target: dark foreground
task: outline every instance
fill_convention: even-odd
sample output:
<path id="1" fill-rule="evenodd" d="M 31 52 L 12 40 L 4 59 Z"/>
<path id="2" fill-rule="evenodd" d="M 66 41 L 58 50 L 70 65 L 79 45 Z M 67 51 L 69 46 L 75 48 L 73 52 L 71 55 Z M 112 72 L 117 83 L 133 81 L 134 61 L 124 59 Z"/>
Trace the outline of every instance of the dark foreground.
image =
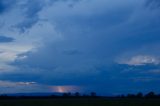
<path id="1" fill-rule="evenodd" d="M 0 106 L 160 106 L 160 99 L 111 99 L 93 98 L 95 99 L 89 98 L 74 98 L 76 99 L 72 98 L 61 98 L 57 99 L 53 98 L 55 99 L 20 99 L 4 100 L 0 100 Z"/>

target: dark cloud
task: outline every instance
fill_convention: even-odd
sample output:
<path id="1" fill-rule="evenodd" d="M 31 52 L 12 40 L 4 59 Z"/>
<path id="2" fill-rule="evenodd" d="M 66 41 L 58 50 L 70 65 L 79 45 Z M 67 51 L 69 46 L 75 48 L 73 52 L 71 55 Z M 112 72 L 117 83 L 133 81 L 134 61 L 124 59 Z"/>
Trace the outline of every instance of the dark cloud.
<path id="1" fill-rule="evenodd" d="M 9 10 L 16 4 L 17 0 L 0 0 L 0 14 L 7 12 Z"/>
<path id="2" fill-rule="evenodd" d="M 27 0 L 25 4 L 20 5 L 20 9 L 25 17 L 25 19 L 21 22 L 14 26 L 18 28 L 19 28 L 21 32 L 26 32 L 24 31 L 30 28 L 38 22 L 39 20 L 38 12 L 42 10 L 42 9 L 45 5 L 44 2 L 40 1 L 42 0 L 37 0 L 31 1 L 33 0 Z"/>
<path id="3" fill-rule="evenodd" d="M 153 9 L 160 8 L 160 1 L 158 0 L 147 0 L 146 5 L 147 6 L 151 7 Z"/>
<path id="4" fill-rule="evenodd" d="M 3 3 L 2 2 L 1 0 L 0 5 L 0 13 L 4 13 L 3 12 L 5 9 L 5 7 Z"/>
<path id="5" fill-rule="evenodd" d="M 0 43 L 7 43 L 15 41 L 14 40 L 14 38 L 4 36 L 0 36 Z"/>
<path id="6" fill-rule="evenodd" d="M 146 79 L 150 78 L 148 74 L 143 71 L 156 72 L 160 69 L 159 65 L 148 64 L 144 64 L 140 66 L 137 66 L 125 64 L 117 64 L 116 58 L 124 54 L 130 55 L 130 51 L 132 55 L 138 54 L 159 55 L 157 47 L 147 45 L 159 45 L 160 37 L 159 38 L 160 30 L 159 31 L 160 26 L 159 13 L 154 10 L 146 9 L 142 3 L 142 2 L 124 0 L 124 2 L 119 2 L 119 0 L 112 1 L 101 0 L 103 1 L 94 0 L 89 2 L 85 0 L 79 2 L 72 0 L 61 0 L 49 1 L 53 3 L 47 5 L 43 4 L 45 1 L 33 0 L 27 0 L 24 4 L 19 7 L 21 13 L 25 18 L 14 26 L 18 28 L 23 32 L 28 31 L 39 21 L 43 18 L 52 26 L 56 33 L 52 33 L 41 35 L 42 30 L 39 30 L 36 25 L 34 29 L 38 29 L 38 34 L 33 31 L 33 34 L 29 40 L 33 38 L 34 40 L 38 36 L 43 36 L 40 42 L 43 46 L 39 45 L 35 50 L 33 46 L 33 53 L 32 51 L 25 53 L 16 55 L 17 57 L 14 62 L 9 64 L 17 68 L 13 72 L 0 74 L 0 79 L 5 80 L 9 79 L 15 81 L 34 81 L 41 83 L 55 85 L 90 85 L 99 92 L 98 87 L 102 87 L 104 91 L 108 90 L 108 92 L 127 92 L 139 86 L 139 91 L 144 83 L 145 82 L 134 82 L 134 78 Z M 134 58 L 132 61 L 136 63 L 140 60 L 140 63 L 148 63 L 148 62 Z M 60 33 L 61 39 L 56 41 L 55 35 Z M 149 1 L 147 5 L 150 6 L 157 1 Z M 155 77 L 155 79 L 160 76 L 154 74 L 151 77 Z M 103 86 L 108 86 L 112 88 L 103 88 Z M 128 57 L 124 55 L 124 60 Z M 139 49 L 142 51 L 137 53 L 137 52 Z M 121 91 L 117 90 L 119 86 Z M 29 33 L 25 33 L 27 37 Z M 44 21 L 44 26 L 47 28 Z M 144 47 L 145 51 L 141 50 Z M 150 71 L 155 70 L 157 71 Z"/>
<path id="7" fill-rule="evenodd" d="M 158 23 L 154 22 L 154 20 L 149 18 L 150 19 L 143 19 L 139 18 L 146 16 L 138 16 L 142 14 L 133 9 L 136 7 L 129 8 L 131 7 L 119 7 L 109 11 L 104 10 L 100 13 L 88 15 L 81 14 L 78 16 L 74 15 L 67 11 L 70 15 L 66 17 L 61 14 L 54 17 L 53 13 L 53 20 L 50 21 L 56 21 L 56 29 L 63 35 L 65 40 L 60 41 L 55 43 L 48 43 L 42 48 L 38 49 L 38 51 L 33 53 L 27 54 L 28 58 L 23 60 L 18 60 L 13 64 L 18 66 L 23 68 L 22 69 L 26 66 L 32 69 L 38 68 L 48 72 L 50 69 L 50 75 L 54 76 L 47 79 L 51 81 L 55 80 L 59 81 L 69 79 L 68 84 L 75 81 L 71 81 L 75 78 L 73 74 L 77 75 L 78 78 L 81 79 L 80 83 L 88 83 L 82 80 L 82 78 L 87 79 L 88 76 L 96 76 L 95 74 L 102 72 L 94 67 L 100 64 L 106 65 L 112 63 L 116 57 L 125 52 L 136 49 L 138 47 L 143 46 L 150 43 L 159 42 L 159 35 L 158 37 L 159 30 L 154 31 L 149 29 L 154 29 L 159 27 Z M 114 68 L 108 67 L 113 73 L 106 72 L 104 79 L 107 77 L 107 74 L 112 75 L 117 75 Z M 134 12 L 137 12 L 133 20 L 130 23 L 130 20 L 134 14 Z M 104 69 L 101 68 L 103 73 L 103 70 L 108 71 L 104 67 Z M 96 77 L 101 78 L 100 75 Z M 156 27 L 150 27 L 154 25 Z M 76 48 L 73 51 L 72 48 Z M 74 55 L 78 53 L 80 55 Z M 121 69 L 115 69 L 119 71 Z M 64 74 L 58 74 L 62 72 Z M 123 67 L 119 65 L 118 67 Z M 63 77 L 64 79 L 60 78 Z M 48 74 L 45 75 L 48 76 Z"/>

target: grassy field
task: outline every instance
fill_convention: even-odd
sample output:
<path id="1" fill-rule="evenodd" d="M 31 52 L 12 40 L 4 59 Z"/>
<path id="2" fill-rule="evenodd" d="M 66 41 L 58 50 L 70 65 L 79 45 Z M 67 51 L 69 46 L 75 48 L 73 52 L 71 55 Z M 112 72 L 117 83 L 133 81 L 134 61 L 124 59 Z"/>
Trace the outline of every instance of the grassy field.
<path id="1" fill-rule="evenodd" d="M 0 106 L 160 106 L 160 99 L 112 99 L 108 100 L 102 99 L 22 99 L 18 100 L 0 100 Z"/>

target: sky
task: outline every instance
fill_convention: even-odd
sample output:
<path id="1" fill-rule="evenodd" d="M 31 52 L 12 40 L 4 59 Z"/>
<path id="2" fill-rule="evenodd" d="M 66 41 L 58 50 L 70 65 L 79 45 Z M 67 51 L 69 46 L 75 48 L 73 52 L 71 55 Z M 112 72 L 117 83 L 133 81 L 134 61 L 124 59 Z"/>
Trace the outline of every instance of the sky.
<path id="1" fill-rule="evenodd" d="M 76 92 L 87 93 L 93 91 L 105 95 L 111 95 L 141 92 L 147 93 L 145 92 L 154 91 L 160 93 L 160 45 L 160 0 L 0 0 L 0 94 L 6 93 L 35 92 Z"/>

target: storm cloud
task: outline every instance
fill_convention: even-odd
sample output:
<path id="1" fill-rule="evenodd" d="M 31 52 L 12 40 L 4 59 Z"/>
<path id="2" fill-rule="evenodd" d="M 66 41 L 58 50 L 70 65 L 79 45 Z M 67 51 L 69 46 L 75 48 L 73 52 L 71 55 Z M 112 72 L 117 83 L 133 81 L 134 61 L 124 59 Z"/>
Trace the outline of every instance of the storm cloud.
<path id="1" fill-rule="evenodd" d="M 49 0 L 32 0 L 34 1 L 26 0 L 22 1 L 18 0 L 13 0 L 16 6 L 11 7 L 14 8 L 9 11 L 5 10 L 6 5 L 0 2 L 0 9 L 2 16 L 0 20 L 1 26 L 0 34 L 13 36 L 15 40 L 13 43 L 18 49 L 16 52 L 9 49 L 3 51 L 15 54 L 6 62 L 3 61 L 3 70 L 5 66 L 12 67 L 9 72 L 4 70 L 0 75 L 0 80 L 8 80 L 28 82 L 37 82 L 41 84 L 52 85 L 71 86 L 69 85 L 80 86 L 86 86 L 86 92 L 88 88 L 96 91 L 101 92 L 97 86 L 101 88 L 104 86 L 109 86 L 112 88 L 103 88 L 103 91 L 114 92 L 127 92 L 141 90 L 147 91 L 153 89 L 150 85 L 151 83 L 156 84 L 159 82 L 158 75 L 154 74 L 150 76 L 147 72 L 156 72 L 154 70 L 159 70 L 159 54 L 160 30 L 159 0 L 141 0 L 143 1 L 135 0 L 100 0 L 102 1 L 94 0 L 91 1 L 87 0 L 57 0 L 53 1 Z M 134 80 L 140 78 L 138 83 Z M 145 82 L 147 78 L 152 80 Z M 14 21 L 11 19 L 16 19 L 18 17 L 19 19 Z M 116 90 L 119 86 L 121 90 Z M 10 46 L 6 43 L 6 47 Z M 144 86 L 140 86 L 142 82 Z M 158 91 L 158 87 L 154 89 Z M 137 87 L 137 90 L 132 89 Z M 5 17 L 13 17 L 11 18 L 7 18 Z"/>

